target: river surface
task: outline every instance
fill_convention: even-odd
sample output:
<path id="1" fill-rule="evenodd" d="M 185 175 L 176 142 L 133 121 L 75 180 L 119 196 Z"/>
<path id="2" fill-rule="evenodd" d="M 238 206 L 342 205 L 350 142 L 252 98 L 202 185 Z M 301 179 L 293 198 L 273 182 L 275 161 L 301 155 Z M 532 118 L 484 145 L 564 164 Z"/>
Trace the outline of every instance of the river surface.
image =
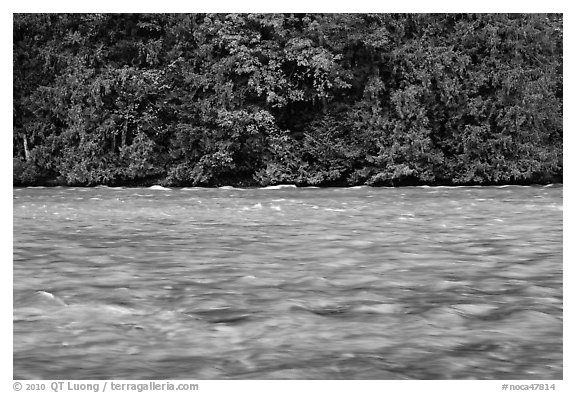
<path id="1" fill-rule="evenodd" d="M 13 188 L 13 354 L 14 378 L 21 379 L 561 379 L 563 375 L 562 185 L 551 186 L 358 188 L 203 189 L 119 188 Z"/>

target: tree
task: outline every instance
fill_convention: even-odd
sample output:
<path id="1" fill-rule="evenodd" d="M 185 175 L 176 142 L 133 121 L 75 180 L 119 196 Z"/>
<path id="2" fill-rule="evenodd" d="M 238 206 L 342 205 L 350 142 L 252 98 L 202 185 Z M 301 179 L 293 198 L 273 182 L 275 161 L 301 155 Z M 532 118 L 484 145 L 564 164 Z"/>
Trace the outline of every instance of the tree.
<path id="1" fill-rule="evenodd" d="M 13 148 L 15 184 L 56 183 L 75 185 L 116 184 L 214 185 L 229 184 L 249 185 L 285 182 L 322 185 L 489 184 L 557 181 L 562 179 L 562 43 L 562 15 L 550 14 L 52 14 L 15 14 L 14 19 L 14 117 Z"/>

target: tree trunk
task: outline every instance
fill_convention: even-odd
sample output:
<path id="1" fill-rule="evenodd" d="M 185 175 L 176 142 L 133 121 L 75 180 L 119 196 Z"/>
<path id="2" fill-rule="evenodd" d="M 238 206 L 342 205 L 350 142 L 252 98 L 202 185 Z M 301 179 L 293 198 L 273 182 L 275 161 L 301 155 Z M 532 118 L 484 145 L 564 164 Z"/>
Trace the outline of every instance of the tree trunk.
<path id="1" fill-rule="evenodd" d="M 23 135 L 23 142 L 24 146 L 25 160 L 28 161 L 29 161 L 30 157 L 30 152 L 28 148 L 28 146 L 27 139 L 25 135 Z"/>
<path id="2" fill-rule="evenodd" d="M 128 126 L 128 122 L 129 121 L 125 120 L 124 125 L 122 132 L 121 147 L 124 147 L 126 142 L 126 137 Z"/>

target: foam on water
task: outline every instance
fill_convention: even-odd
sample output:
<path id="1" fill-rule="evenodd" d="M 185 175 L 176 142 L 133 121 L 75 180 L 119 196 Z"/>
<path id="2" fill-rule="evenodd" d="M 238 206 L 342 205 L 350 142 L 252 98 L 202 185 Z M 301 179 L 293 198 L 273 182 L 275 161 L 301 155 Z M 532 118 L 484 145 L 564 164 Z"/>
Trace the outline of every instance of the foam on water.
<path id="1" fill-rule="evenodd" d="M 267 190 L 276 190 L 290 188 L 297 188 L 297 186 L 293 184 L 281 184 L 283 185 L 278 185 L 263 187 L 262 187 L 258 189 Z"/>
<path id="2" fill-rule="evenodd" d="M 159 185 L 155 185 L 151 186 L 147 189 L 154 190 L 171 190 L 171 188 L 164 187 Z"/>
<path id="3" fill-rule="evenodd" d="M 246 211 L 247 210 L 261 210 L 263 207 L 261 203 L 259 202 L 249 207 L 247 206 L 242 207 L 242 210 Z"/>

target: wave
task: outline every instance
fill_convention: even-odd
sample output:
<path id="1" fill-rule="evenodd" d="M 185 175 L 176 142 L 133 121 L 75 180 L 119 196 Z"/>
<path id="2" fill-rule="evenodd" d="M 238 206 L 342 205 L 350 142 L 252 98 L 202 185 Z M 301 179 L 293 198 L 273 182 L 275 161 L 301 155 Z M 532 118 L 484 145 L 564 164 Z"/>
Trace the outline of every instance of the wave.
<path id="1" fill-rule="evenodd" d="M 46 291 L 41 290 L 25 296 L 16 301 L 15 302 L 15 308 L 22 307 L 46 307 L 50 306 L 63 307 L 68 306 L 63 300 L 51 293 Z"/>

